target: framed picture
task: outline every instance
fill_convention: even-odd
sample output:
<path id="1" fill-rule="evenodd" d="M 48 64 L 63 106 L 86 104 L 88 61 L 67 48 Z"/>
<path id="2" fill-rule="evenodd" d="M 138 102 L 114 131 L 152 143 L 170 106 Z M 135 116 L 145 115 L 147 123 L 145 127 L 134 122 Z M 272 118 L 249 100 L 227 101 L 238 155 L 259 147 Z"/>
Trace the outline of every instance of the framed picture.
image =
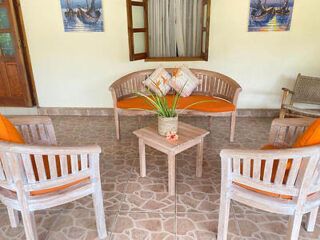
<path id="1" fill-rule="evenodd" d="M 60 0 L 61 4 L 61 9 L 63 18 L 64 28 L 65 32 L 103 32 L 104 30 L 102 4 L 101 0 Z"/>
<path id="2" fill-rule="evenodd" d="M 260 32 L 277 31 L 288 31 L 290 30 L 293 8 L 294 4 L 294 0 L 251 0 L 250 4 L 249 21 L 248 32 L 257 32 L 262 31 Z"/>

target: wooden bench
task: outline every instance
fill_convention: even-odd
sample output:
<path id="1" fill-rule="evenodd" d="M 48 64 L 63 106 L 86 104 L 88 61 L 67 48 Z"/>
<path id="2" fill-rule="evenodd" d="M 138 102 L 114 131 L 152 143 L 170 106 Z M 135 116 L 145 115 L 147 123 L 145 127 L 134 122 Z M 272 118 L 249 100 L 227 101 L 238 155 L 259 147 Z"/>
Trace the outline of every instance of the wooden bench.
<path id="1" fill-rule="evenodd" d="M 195 105 L 191 108 L 183 112 L 183 114 L 206 116 L 209 116 L 209 129 L 211 126 L 211 117 L 216 116 L 231 116 L 230 139 L 231 143 L 234 139 L 237 101 L 238 101 L 238 96 L 242 89 L 238 83 L 229 77 L 219 73 L 207 70 L 191 69 L 191 71 L 201 80 L 199 86 L 193 91 L 192 95 L 186 98 L 181 97 L 177 109 L 182 108 L 190 102 L 203 99 L 215 99 L 217 102 L 208 102 Z M 145 80 L 153 73 L 154 69 L 149 69 L 128 74 L 114 82 L 109 89 L 112 95 L 114 108 L 114 115 L 116 130 L 116 136 L 119 141 L 120 137 L 120 128 L 119 115 L 134 116 L 148 115 L 150 113 L 146 111 L 140 111 L 129 109 L 132 108 L 144 108 L 146 104 L 133 93 L 133 90 L 144 91 L 143 81 Z M 173 68 L 168 68 L 167 71 L 172 75 Z M 167 96 L 170 98 L 174 93 L 172 90 Z"/>

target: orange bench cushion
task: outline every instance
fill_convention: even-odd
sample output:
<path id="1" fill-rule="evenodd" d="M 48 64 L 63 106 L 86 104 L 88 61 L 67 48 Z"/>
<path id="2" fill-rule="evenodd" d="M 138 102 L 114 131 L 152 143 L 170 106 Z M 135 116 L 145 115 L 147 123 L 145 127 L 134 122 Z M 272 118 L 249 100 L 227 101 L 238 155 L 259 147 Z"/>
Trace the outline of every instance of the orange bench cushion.
<path id="1" fill-rule="evenodd" d="M 0 140 L 24 144 L 25 142 L 23 138 L 12 123 L 6 118 L 2 115 L 0 113 Z M 59 190 L 76 184 L 83 181 L 87 180 L 89 178 L 85 178 L 68 184 L 53 188 L 34 191 L 30 192 L 31 195 L 37 195 L 51 192 Z M 49 168 L 48 157 L 44 155 L 43 157 L 46 174 L 48 179 L 50 179 L 50 172 Z M 37 170 L 35 160 L 33 155 L 31 155 L 31 159 L 33 168 L 35 174 L 35 178 L 38 182 L 39 179 Z M 57 156 L 56 160 L 57 168 L 57 175 L 61 177 L 61 170 L 59 158 Z M 71 161 L 68 157 L 68 172 L 71 173 Z M 79 165 L 80 167 L 80 162 Z"/>
<path id="2" fill-rule="evenodd" d="M 198 101 L 209 100 L 216 100 L 213 102 L 207 102 L 196 104 L 187 109 L 205 112 L 226 112 L 235 111 L 235 105 L 225 100 L 213 97 L 207 96 L 196 95 L 192 95 L 184 98 L 181 97 L 178 102 L 177 109 L 182 109 L 191 104 Z M 151 110 L 152 108 L 144 101 L 138 97 L 135 97 L 127 99 L 121 100 L 117 103 L 117 107 L 123 109 L 139 108 Z M 174 99 L 175 95 L 165 95 L 166 98 L 169 104 L 169 107 L 171 107 Z"/>

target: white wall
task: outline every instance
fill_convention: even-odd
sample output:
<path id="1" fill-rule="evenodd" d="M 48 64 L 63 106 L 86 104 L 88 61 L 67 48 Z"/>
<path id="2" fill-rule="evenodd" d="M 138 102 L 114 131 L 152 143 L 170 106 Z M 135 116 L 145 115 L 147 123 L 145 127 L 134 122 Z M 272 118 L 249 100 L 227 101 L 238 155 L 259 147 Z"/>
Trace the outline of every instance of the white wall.
<path id="1" fill-rule="evenodd" d="M 111 96 L 107 87 L 118 78 L 130 72 L 142 69 L 155 67 L 160 63 L 150 63 L 142 61 L 130 62 L 128 46 L 126 4 L 126 0 L 103 0 L 105 33 L 68 33 L 64 32 L 59 0 L 21 0 L 22 9 L 30 51 L 35 80 L 40 107 L 112 107 Z M 300 72 L 307 75 L 320 76 L 320 0 L 295 0 L 291 32 L 282 32 L 252 33 L 248 32 L 249 0 L 212 0 L 210 44 L 208 62 L 186 62 L 189 66 L 217 71 L 234 78 L 244 89 L 240 96 L 239 103 L 239 108 L 278 108 L 280 103 L 281 87 L 292 87 L 296 76 Z M 165 66 L 176 66 L 178 62 L 172 63 L 161 63 Z"/>

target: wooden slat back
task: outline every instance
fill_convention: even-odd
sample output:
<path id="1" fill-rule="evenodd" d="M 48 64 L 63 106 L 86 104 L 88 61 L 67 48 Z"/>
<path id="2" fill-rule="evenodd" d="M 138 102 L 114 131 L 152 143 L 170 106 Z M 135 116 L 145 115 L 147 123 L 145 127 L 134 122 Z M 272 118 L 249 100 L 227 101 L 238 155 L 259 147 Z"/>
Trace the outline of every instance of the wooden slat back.
<path id="1" fill-rule="evenodd" d="M 320 161 L 319 161 L 317 166 L 314 172 L 312 179 L 310 188 L 312 189 L 316 189 L 320 190 Z"/>
<path id="2" fill-rule="evenodd" d="M 313 185 L 317 185 L 320 190 L 320 164 L 318 165 L 317 172 L 302 172 L 301 169 L 302 161 L 308 162 L 319 161 L 320 146 L 319 146 L 316 153 L 311 147 L 311 153 L 304 152 L 299 157 L 299 151 L 293 152 L 289 152 L 292 150 L 280 150 L 256 151 L 251 154 L 250 151 L 246 152 L 243 149 L 243 154 L 235 152 L 238 150 L 223 150 L 221 154 L 223 161 L 229 160 L 232 167 L 230 173 L 232 181 L 253 188 L 263 191 L 282 195 L 297 196 L 300 190 L 296 180 L 305 176 L 300 174 L 314 174 Z M 272 158 L 269 154 L 273 152 L 277 153 L 282 152 L 280 157 L 275 154 Z M 230 151 L 230 154 L 225 154 L 224 151 Z M 283 153 L 288 153 L 286 158 Z M 263 153 L 267 151 L 267 155 Z"/>
<path id="3" fill-rule="evenodd" d="M 6 154 L 8 153 L 0 152 L 0 181 L 5 183 L 7 184 L 11 184 L 13 183 L 13 179 L 12 174 L 10 170 L 9 162 L 10 162 L 9 156 Z"/>
<path id="4" fill-rule="evenodd" d="M 290 119 L 275 119 L 272 123 L 272 124 L 269 136 L 269 144 L 276 146 L 283 147 L 292 147 L 293 145 L 296 141 L 302 134 L 305 130 L 314 120 L 315 119 L 309 118 L 294 118 Z"/>
<path id="5" fill-rule="evenodd" d="M 200 83 L 198 86 L 193 92 L 194 95 L 202 95 L 218 97 L 234 103 L 237 90 L 238 92 L 241 88 L 239 84 L 229 77 L 219 73 L 211 71 L 196 69 L 190 69 L 200 81 Z M 143 91 L 143 82 L 153 73 L 154 69 L 149 70 L 145 70 L 129 74 L 121 78 L 112 84 L 110 88 L 114 90 L 116 97 L 117 101 L 124 99 L 134 97 L 134 91 L 132 89 L 140 91 Z M 173 68 L 165 68 L 172 77 Z M 173 94 L 174 92 L 172 89 L 168 94 Z"/>
<path id="6" fill-rule="evenodd" d="M 93 171 L 92 166 L 95 166 L 90 161 L 96 160 L 94 153 L 68 154 L 61 154 L 57 155 L 51 154 L 47 155 L 35 154 L 26 154 L 14 153 L 17 159 L 21 158 L 21 162 L 19 162 L 21 169 L 21 173 L 24 173 L 20 176 L 24 179 L 25 186 L 27 189 L 40 190 L 46 189 L 45 186 L 56 187 L 74 182 L 74 178 L 79 174 L 84 177 L 89 177 Z M 0 182 L 6 182 L 8 186 L 13 183 L 11 172 L 10 160 L 8 161 L 5 153 L 0 154 Z M 65 182 L 61 180 L 65 178 Z M 59 184 L 55 184 L 55 182 L 59 182 Z M 85 172 L 88 174 L 83 175 Z"/>
<path id="7" fill-rule="evenodd" d="M 14 124 L 16 128 L 20 133 L 23 137 L 26 143 L 31 144 L 52 145 L 56 145 L 57 143 L 53 125 L 51 120 L 49 117 L 39 116 L 31 117 L 33 116 L 26 116 L 24 117 L 17 117 L 9 118 L 10 121 Z"/>
<path id="8" fill-rule="evenodd" d="M 293 102 L 296 103 L 315 104 L 320 105 L 320 77 L 302 76 L 304 75 L 299 74 L 297 78 L 296 83 L 294 89 L 294 93 L 292 97 Z"/>

